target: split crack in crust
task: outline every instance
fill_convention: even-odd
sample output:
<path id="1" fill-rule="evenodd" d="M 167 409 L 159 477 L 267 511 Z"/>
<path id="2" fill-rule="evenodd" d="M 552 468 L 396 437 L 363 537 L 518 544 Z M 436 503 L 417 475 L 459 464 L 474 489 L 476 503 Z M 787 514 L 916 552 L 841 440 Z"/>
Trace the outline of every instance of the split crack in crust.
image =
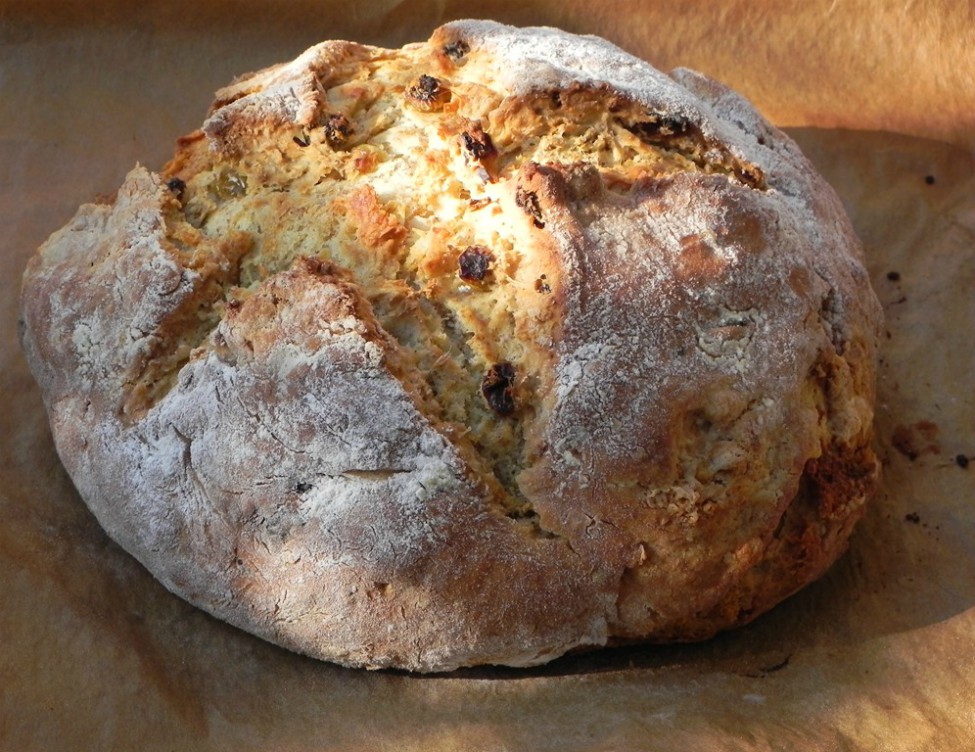
<path id="1" fill-rule="evenodd" d="M 879 311 L 839 202 L 788 140 L 731 91 L 688 70 L 664 76 L 600 40 L 467 21 L 443 27 L 427 42 L 392 52 L 339 41 L 316 46 L 292 63 L 243 77 L 221 91 L 202 130 L 184 138 L 162 177 L 134 169 L 112 207 L 89 207 L 44 246 L 25 275 L 25 350 L 44 392 L 60 454 L 80 491 L 107 530 L 171 589 L 222 618 L 297 651 L 349 664 L 439 670 L 477 663 L 536 664 L 576 647 L 632 639 L 699 639 L 754 617 L 822 573 L 839 554 L 877 478 L 869 443 Z"/>
<path id="2" fill-rule="evenodd" d="M 313 81 L 319 97 L 306 128 L 287 124 L 261 136 L 244 151 L 232 141 L 226 152 L 212 150 L 204 140 L 183 142 L 188 148 L 167 168 L 167 176 L 178 176 L 185 213 L 193 227 L 216 238 L 238 231 L 249 239 L 250 251 L 241 258 L 240 280 L 222 280 L 235 304 L 268 277 L 290 267 L 300 255 L 328 260 L 336 276 L 353 281 L 399 349 L 387 345 L 394 371 L 414 395 L 423 413 L 462 446 L 466 457 L 510 516 L 532 517 L 531 506 L 518 487 L 517 474 L 528 464 L 523 456 L 523 425 L 532 421 L 534 373 L 551 368 L 551 345 L 558 323 L 548 310 L 517 322 L 526 297 L 538 298 L 541 279 L 552 295 L 552 280 L 540 273 L 528 287 L 517 267 L 526 261 L 519 245 L 531 244 L 521 227 L 506 227 L 498 219 L 503 187 L 548 163 L 563 164 L 570 153 L 576 178 L 625 195 L 637 180 L 660 179 L 684 170 L 721 174 L 750 187 L 764 188 L 761 170 L 732 156 L 722 143 L 706 140 L 694 124 L 677 116 L 651 112 L 605 86 L 574 85 L 529 97 L 509 96 L 457 76 L 465 60 L 438 55 L 432 60 L 345 44 L 342 63 Z M 146 410 L 162 396 L 191 349 L 204 343 L 203 332 L 215 329 L 220 317 L 205 313 L 205 322 L 189 329 L 167 374 L 159 372 L 160 356 L 142 379 Z M 483 400 L 483 380 L 496 364 L 515 363 L 514 415 L 501 417 Z M 490 277 L 475 284 L 458 276 L 457 259 L 471 247 L 485 247 L 492 256 Z M 533 192 L 519 190 L 514 199 L 539 229 L 545 227 Z M 217 110 L 258 92 L 245 88 L 218 96 Z M 406 187 L 403 179 L 423 167 L 429 179 Z M 218 140 L 224 138 L 222 122 L 211 120 L 207 132 Z M 306 203 L 299 211 L 281 208 L 295 196 Z M 334 122 L 342 121 L 342 138 L 335 137 Z M 267 239 L 264 226 L 273 227 L 274 239 Z M 317 231 L 300 237 L 311 222 Z M 293 233 L 295 243 L 280 240 Z"/>

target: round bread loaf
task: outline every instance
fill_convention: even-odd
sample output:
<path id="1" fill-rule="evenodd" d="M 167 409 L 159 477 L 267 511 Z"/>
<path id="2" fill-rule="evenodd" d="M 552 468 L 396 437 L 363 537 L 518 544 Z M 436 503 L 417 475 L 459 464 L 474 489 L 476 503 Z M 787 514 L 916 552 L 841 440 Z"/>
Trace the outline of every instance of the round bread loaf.
<path id="1" fill-rule="evenodd" d="M 318 44 L 291 63 L 246 75 L 220 91 L 202 129 L 183 138 L 161 175 L 136 166 L 109 205 L 87 205 L 31 259 L 23 285 L 23 345 L 47 405 L 57 449 L 78 490 L 107 532 L 170 590 L 221 619 L 294 651 L 349 665 L 435 671 L 476 664 L 537 665 L 569 650 L 635 640 L 698 640 L 752 619 L 817 577 L 841 554 L 878 476 L 870 441 L 880 308 L 867 280 L 857 240 L 836 196 L 789 140 L 726 87 L 687 69 L 666 75 L 597 38 L 469 20 L 440 27 L 427 42 L 392 51 L 342 41 Z"/>

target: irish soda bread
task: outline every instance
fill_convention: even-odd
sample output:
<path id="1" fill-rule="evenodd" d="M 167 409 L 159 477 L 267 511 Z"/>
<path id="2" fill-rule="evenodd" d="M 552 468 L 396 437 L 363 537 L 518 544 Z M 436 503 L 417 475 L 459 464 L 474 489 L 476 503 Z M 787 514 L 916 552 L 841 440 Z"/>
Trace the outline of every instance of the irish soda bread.
<path id="1" fill-rule="evenodd" d="M 181 139 L 174 158 L 159 175 L 136 166 L 109 205 L 86 205 L 31 260 L 23 286 L 23 344 L 46 401 L 59 454 L 82 496 L 109 534 L 175 593 L 220 618 L 292 650 L 348 665 L 434 671 L 475 664 L 537 665 L 571 649 L 635 640 L 697 640 L 748 621 L 817 577 L 841 554 L 878 476 L 870 443 L 879 312 L 853 232 L 836 197 L 789 140 L 729 89 L 688 69 L 665 75 L 600 39 L 477 21 L 447 24 L 427 42 L 392 51 L 340 41 L 316 45 L 293 62 L 242 77 L 220 91 L 202 129 Z"/>

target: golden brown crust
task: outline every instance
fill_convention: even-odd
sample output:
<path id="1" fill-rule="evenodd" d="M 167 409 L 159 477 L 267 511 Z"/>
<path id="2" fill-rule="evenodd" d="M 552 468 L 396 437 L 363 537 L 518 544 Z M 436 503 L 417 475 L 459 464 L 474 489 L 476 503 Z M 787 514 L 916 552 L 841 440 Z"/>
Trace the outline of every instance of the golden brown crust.
<path id="1" fill-rule="evenodd" d="M 135 168 L 112 206 L 89 206 L 44 245 L 24 276 L 25 350 L 45 395 L 59 452 L 81 493 L 110 534 L 175 592 L 217 616 L 292 649 L 345 664 L 433 671 L 480 663 L 535 664 L 577 647 L 621 639 L 696 640 L 753 618 L 820 574 L 841 553 L 877 477 L 870 445 L 878 308 L 861 264 L 859 248 L 838 201 L 789 140 L 725 87 L 686 70 L 667 77 L 602 41 L 545 29 L 520 30 L 483 22 L 458 22 L 437 30 L 429 42 L 392 52 L 338 41 L 316 46 L 292 63 L 240 78 L 219 93 L 202 131 L 185 138 L 161 177 Z"/>

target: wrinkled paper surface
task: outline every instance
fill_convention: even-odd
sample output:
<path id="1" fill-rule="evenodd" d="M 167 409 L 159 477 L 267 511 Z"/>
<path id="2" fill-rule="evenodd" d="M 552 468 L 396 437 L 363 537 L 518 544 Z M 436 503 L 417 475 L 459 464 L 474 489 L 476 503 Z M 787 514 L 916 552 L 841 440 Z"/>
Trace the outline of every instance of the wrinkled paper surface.
<path id="1" fill-rule="evenodd" d="M 69 2 L 0 0 L 0 458 L 0 750 L 213 750 L 962 750 L 975 748 L 975 300 L 975 61 L 969 44 L 975 20 L 969 3 L 797 2 L 485 2 L 291 2 Z M 15 334 L 20 276 L 31 252 L 84 202 L 113 193 L 136 160 L 156 169 L 167 159 L 176 137 L 199 126 L 214 90 L 241 73 L 288 59 L 321 38 L 348 38 L 391 46 L 425 38 L 440 21 L 473 15 L 601 34 L 663 68 L 693 66 L 738 88 L 795 138 L 841 196 L 865 245 L 871 275 L 887 316 L 879 385 L 877 444 L 886 469 L 883 486 L 845 556 L 825 578 L 750 626 L 700 645 L 635 647 L 567 657 L 531 671 L 487 668 L 429 677 L 349 670 L 294 655 L 216 621 L 172 596 L 106 537 L 77 496 L 55 455 L 39 393 L 26 368 Z"/>

